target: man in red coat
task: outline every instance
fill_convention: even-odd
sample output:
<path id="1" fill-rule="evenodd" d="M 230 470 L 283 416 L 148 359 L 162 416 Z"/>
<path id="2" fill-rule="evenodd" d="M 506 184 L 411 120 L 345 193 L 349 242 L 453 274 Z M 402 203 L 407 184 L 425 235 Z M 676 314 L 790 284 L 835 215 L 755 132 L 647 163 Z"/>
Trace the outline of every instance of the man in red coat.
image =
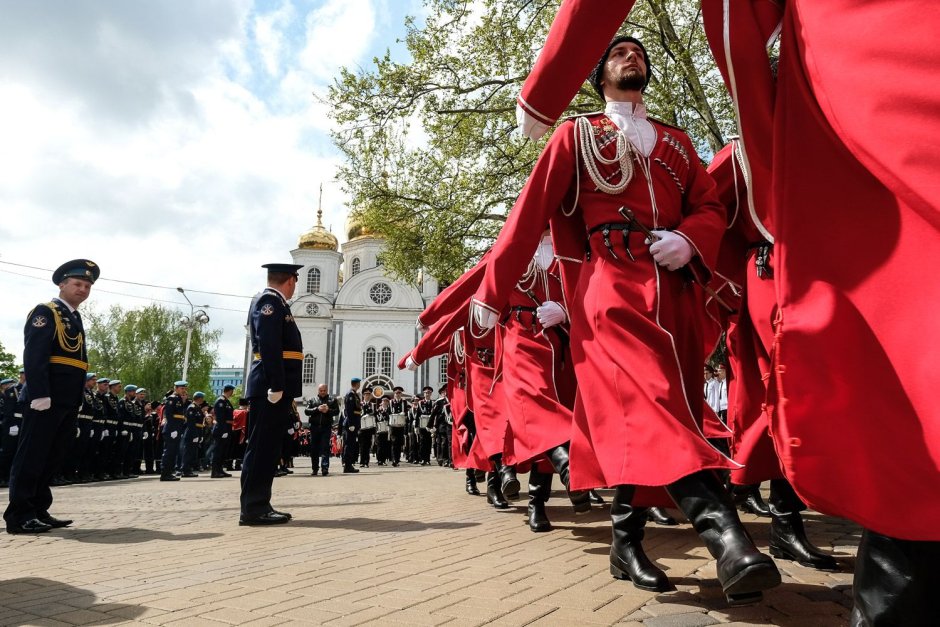
<path id="1" fill-rule="evenodd" d="M 610 43 L 591 75 L 592 84 L 608 103 L 605 112 L 564 122 L 552 135 L 491 251 L 483 283 L 476 293 L 472 320 L 478 329 L 490 329 L 539 243 L 540 233 L 550 224 L 564 283 L 564 299 L 570 319 L 571 349 L 576 376 L 582 388 L 576 402 L 571 447 L 572 489 L 617 486 L 612 512 L 611 573 L 644 589 L 663 590 L 671 587 L 664 573 L 648 560 L 641 546 L 646 509 L 631 506 L 635 486 L 663 486 L 691 521 L 717 562 L 718 577 L 730 602 L 752 601 L 781 580 L 773 561 L 758 551 L 740 523 L 733 504 L 712 470 L 736 468 L 734 462 L 710 445 L 702 431 L 704 399 L 702 395 L 703 340 L 698 322 L 700 301 L 689 280 L 707 281 L 725 224 L 725 213 L 686 133 L 647 117 L 642 95 L 652 71 L 643 45 L 631 37 L 618 37 Z"/>

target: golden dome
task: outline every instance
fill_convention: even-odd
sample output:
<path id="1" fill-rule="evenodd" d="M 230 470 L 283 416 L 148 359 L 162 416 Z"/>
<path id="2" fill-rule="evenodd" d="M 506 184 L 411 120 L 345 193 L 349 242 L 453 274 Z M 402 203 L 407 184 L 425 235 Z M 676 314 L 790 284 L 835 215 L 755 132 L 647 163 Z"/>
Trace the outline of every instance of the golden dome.
<path id="1" fill-rule="evenodd" d="M 301 235 L 297 246 L 301 249 L 338 251 L 338 239 L 322 225 L 322 209 L 318 209 L 317 216 L 317 224 L 309 230 Z"/>
<path id="2" fill-rule="evenodd" d="M 375 232 L 361 224 L 357 215 L 354 213 L 348 217 L 346 228 L 348 241 L 362 237 L 377 237 Z"/>

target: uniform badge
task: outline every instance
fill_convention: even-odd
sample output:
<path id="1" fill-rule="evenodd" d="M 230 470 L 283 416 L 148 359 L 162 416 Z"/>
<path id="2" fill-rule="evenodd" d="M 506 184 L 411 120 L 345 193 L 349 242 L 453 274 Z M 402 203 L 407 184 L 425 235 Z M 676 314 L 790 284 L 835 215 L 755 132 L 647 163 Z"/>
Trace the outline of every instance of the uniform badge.
<path id="1" fill-rule="evenodd" d="M 45 316 L 36 316 L 32 321 L 32 326 L 39 328 L 45 327 L 48 322 Z"/>
<path id="2" fill-rule="evenodd" d="M 261 314 L 266 316 L 271 315 L 274 313 L 274 309 L 272 305 L 268 304 L 265 305 L 260 308 L 260 312 Z"/>

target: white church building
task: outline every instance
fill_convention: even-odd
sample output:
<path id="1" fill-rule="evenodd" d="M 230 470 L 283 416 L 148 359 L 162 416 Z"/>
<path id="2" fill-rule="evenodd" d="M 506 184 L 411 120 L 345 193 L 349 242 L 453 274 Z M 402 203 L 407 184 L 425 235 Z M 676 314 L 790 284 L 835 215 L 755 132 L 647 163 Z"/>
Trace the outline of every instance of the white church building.
<path id="1" fill-rule="evenodd" d="M 397 362 L 418 341 L 417 316 L 439 292 L 437 281 L 425 274 L 414 285 L 388 276 L 380 261 L 384 242 L 352 219 L 347 227 L 348 241 L 343 244 L 339 253 L 338 239 L 322 225 L 322 211 L 318 209 L 316 225 L 300 236 L 297 248 L 291 252 L 294 264 L 303 265 L 291 308 L 302 335 L 305 356 L 303 366 L 303 396 L 308 399 L 316 395 L 317 385 L 326 383 L 331 394 L 344 395 L 353 377 L 360 377 L 365 385 L 380 385 L 388 390 L 397 385 L 403 386 L 406 394 L 417 394 L 425 384 L 437 389 L 446 379 L 446 356 L 429 360 L 416 371 L 398 370 Z"/>

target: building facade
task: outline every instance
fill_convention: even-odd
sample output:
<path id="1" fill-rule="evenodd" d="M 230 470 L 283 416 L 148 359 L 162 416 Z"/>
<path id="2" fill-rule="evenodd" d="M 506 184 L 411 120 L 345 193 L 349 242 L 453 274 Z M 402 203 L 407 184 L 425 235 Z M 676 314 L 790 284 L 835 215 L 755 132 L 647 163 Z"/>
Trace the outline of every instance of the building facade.
<path id="1" fill-rule="evenodd" d="M 218 367 L 210 369 L 210 385 L 213 398 L 222 394 L 223 387 L 226 385 L 231 385 L 237 388 L 243 385 L 244 380 L 243 375 L 243 368 L 233 366 L 228 368 L 222 367 Z"/>
<path id="2" fill-rule="evenodd" d="M 388 275 L 381 264 L 382 240 L 353 221 L 347 227 L 348 240 L 340 248 L 337 238 L 322 226 L 322 211 L 318 211 L 317 225 L 301 235 L 296 249 L 290 252 L 294 263 L 303 265 L 291 308 L 302 335 L 304 349 L 303 394 L 306 399 L 314 396 L 319 383 L 326 383 L 331 393 L 342 394 L 346 392 L 353 377 L 360 377 L 366 385 L 380 385 L 388 390 L 397 385 L 403 386 L 407 395 L 417 393 L 425 384 L 437 388 L 445 379 L 446 357 L 431 359 L 414 372 L 397 369 L 398 360 L 417 343 L 419 336 L 416 326 L 417 316 L 438 293 L 438 281 L 426 276 L 412 285 Z"/>

